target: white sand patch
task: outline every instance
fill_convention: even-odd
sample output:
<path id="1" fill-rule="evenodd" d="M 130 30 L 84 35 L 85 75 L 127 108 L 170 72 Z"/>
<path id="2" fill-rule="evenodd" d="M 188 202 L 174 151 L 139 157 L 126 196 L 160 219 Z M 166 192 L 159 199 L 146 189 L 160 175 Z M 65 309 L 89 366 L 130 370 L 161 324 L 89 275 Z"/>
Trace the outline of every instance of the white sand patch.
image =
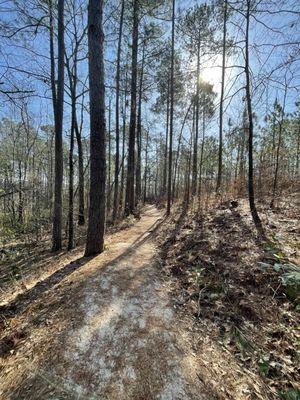
<path id="1" fill-rule="evenodd" d="M 175 315 L 169 304 L 169 300 L 157 275 L 157 271 L 152 260 L 156 252 L 150 240 L 136 248 L 136 253 L 130 252 L 118 264 L 106 266 L 95 275 L 86 289 L 85 299 L 81 306 L 81 310 L 86 317 L 79 328 L 70 333 L 65 352 L 65 357 L 73 367 L 67 373 L 67 382 L 74 382 L 73 388 L 81 399 L 113 399 L 124 400 L 149 398 L 153 399 L 170 400 L 200 399 L 199 395 L 191 397 L 188 382 L 191 374 L 188 368 L 182 368 L 182 360 L 184 353 L 180 341 L 180 334 L 176 331 Z M 153 217 L 151 213 L 146 217 L 147 223 L 141 221 L 134 227 L 136 238 L 142 237 L 140 230 L 147 230 L 154 223 L 157 216 Z M 132 248 L 130 244 L 136 239 L 132 235 L 130 241 L 121 243 L 122 247 Z M 124 232 L 123 237 L 125 241 L 129 232 Z"/>
<path id="2" fill-rule="evenodd" d="M 144 319 L 140 319 L 139 318 L 138 323 L 140 329 L 144 329 L 146 326 L 146 321 Z"/>
<path id="3" fill-rule="evenodd" d="M 175 377 L 171 377 L 169 381 L 165 386 L 162 391 L 157 397 L 157 399 L 164 400 L 190 400 L 190 396 L 186 394 L 185 390 L 186 386 L 186 382 L 185 382 L 180 378 L 181 377 L 176 375 Z"/>

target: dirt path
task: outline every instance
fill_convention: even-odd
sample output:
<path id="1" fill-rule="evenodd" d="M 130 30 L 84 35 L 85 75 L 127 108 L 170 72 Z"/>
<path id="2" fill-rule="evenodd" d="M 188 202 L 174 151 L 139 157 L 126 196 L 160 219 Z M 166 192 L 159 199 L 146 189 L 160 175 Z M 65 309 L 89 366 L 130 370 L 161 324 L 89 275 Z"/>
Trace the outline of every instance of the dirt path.
<path id="1" fill-rule="evenodd" d="M 0 398 L 5 399 L 134 399 L 145 400 L 149 399 L 174 400 L 213 398 L 204 395 L 204 390 L 197 376 L 197 367 L 195 358 L 189 347 L 187 336 L 170 303 L 167 285 L 164 281 L 155 258 L 156 250 L 152 235 L 162 221 L 162 214 L 153 207 L 148 207 L 141 220 L 131 228 L 113 235 L 108 242 L 108 251 L 84 263 L 80 260 L 80 267 L 69 275 L 27 308 L 26 312 L 12 320 L 10 328 L 22 333 L 16 340 L 16 346 L 6 358 L 2 374 Z"/>

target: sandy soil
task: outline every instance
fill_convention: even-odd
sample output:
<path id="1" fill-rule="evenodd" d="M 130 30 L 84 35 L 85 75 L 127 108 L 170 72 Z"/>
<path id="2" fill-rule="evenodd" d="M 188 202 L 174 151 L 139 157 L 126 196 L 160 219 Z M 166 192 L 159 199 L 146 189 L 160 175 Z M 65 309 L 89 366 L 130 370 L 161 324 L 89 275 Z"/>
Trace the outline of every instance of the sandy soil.
<path id="1" fill-rule="evenodd" d="M 153 207 L 148 207 L 140 221 L 131 228 L 112 235 L 104 253 L 92 259 L 81 258 L 45 287 L 39 296 L 27 297 L 26 309 L 17 306 L 8 308 L 6 331 L 1 343 L 7 347 L 2 351 L 0 399 L 144 399 L 180 400 L 189 399 L 214 399 L 212 394 L 206 394 L 205 387 L 198 377 L 196 358 L 189 344 L 188 334 L 175 312 L 168 295 L 168 282 L 164 280 L 156 255 L 157 251 L 153 235 L 163 221 L 162 213 Z"/>

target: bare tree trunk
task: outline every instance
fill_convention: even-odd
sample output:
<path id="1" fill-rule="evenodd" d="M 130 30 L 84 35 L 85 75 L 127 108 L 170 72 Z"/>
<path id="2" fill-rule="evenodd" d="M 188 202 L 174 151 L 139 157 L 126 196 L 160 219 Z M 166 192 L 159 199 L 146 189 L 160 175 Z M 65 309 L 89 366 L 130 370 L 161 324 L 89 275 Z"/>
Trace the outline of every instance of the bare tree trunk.
<path id="1" fill-rule="evenodd" d="M 144 191 L 143 202 L 145 203 L 147 199 L 147 183 L 148 165 L 148 153 L 149 135 L 149 131 L 147 130 L 146 140 L 145 157 L 145 163 L 144 180 Z"/>
<path id="2" fill-rule="evenodd" d="M 137 155 L 136 176 L 136 205 L 141 199 L 141 157 L 142 135 L 142 103 L 143 81 L 144 70 L 145 52 L 145 41 L 143 45 L 142 56 L 141 70 L 140 77 L 139 94 L 138 107 L 137 130 Z"/>
<path id="3" fill-rule="evenodd" d="M 124 189 L 125 183 L 124 185 L 125 179 L 125 156 L 126 136 L 126 102 L 127 94 L 125 91 L 125 95 L 123 111 L 123 118 L 122 137 L 122 167 L 121 174 L 120 191 L 120 195 L 119 204 L 121 212 L 122 212 L 123 207 L 124 193 Z"/>
<path id="4" fill-rule="evenodd" d="M 191 144 L 189 150 L 187 160 L 186 182 L 185 195 L 184 201 L 184 205 L 185 209 L 187 209 L 189 205 L 190 201 L 190 183 L 191 167 L 192 149 L 192 141 L 191 139 Z"/>
<path id="5" fill-rule="evenodd" d="M 78 152 L 78 203 L 79 201 L 78 208 L 78 225 L 81 226 L 85 224 L 85 217 L 84 212 L 85 208 L 84 193 L 84 169 L 83 150 L 82 145 L 81 132 L 79 128 L 76 115 L 75 116 L 75 129 L 76 137 Z"/>
<path id="6" fill-rule="evenodd" d="M 240 149 L 241 145 L 240 144 L 240 140 L 238 143 L 237 149 L 237 153 L 235 165 L 234 179 L 234 183 L 236 186 L 238 175 L 239 167 L 240 153 Z"/>
<path id="7" fill-rule="evenodd" d="M 189 113 L 191 108 L 193 104 L 193 101 L 192 101 L 189 106 L 183 120 L 181 127 L 180 133 L 178 138 L 178 142 L 176 156 L 174 168 L 173 190 L 173 194 L 175 192 L 175 188 L 177 176 L 178 166 L 179 160 L 180 150 L 182 139 L 183 130 Z"/>
<path id="8" fill-rule="evenodd" d="M 226 52 L 226 46 L 227 24 L 227 0 L 224 0 L 224 6 L 223 4 L 224 9 L 223 24 L 223 38 L 222 61 L 222 72 L 221 89 L 220 98 L 219 121 L 219 139 L 218 162 L 218 168 L 217 181 L 216 190 L 217 194 L 220 191 L 222 183 L 223 151 L 223 114 L 224 98 L 225 76 Z"/>
<path id="9" fill-rule="evenodd" d="M 49 143 L 49 178 L 50 182 L 49 189 L 48 201 L 49 211 L 50 209 L 49 215 L 52 215 L 53 209 L 53 148 L 54 136 L 55 134 L 52 129 L 50 132 L 50 139 L 48 143 Z"/>
<path id="10" fill-rule="evenodd" d="M 285 107 L 287 91 L 287 86 L 285 86 L 285 90 L 283 103 L 283 107 L 281 111 L 281 117 L 279 123 L 278 141 L 277 145 L 275 163 L 275 169 L 273 185 L 272 198 L 270 204 L 270 208 L 273 208 L 275 200 L 277 188 L 278 178 L 280 159 L 280 152 L 282 144 L 282 131 L 284 119 L 285 111 Z"/>
<path id="11" fill-rule="evenodd" d="M 154 193 L 155 201 L 157 200 L 158 196 L 158 191 L 159 173 L 159 167 L 160 169 L 159 162 L 159 156 L 158 145 L 158 141 L 156 144 L 156 155 L 155 160 L 156 164 L 155 179 Z"/>
<path id="12" fill-rule="evenodd" d="M 108 114 L 109 112 L 108 121 L 108 176 L 107 195 L 107 213 L 109 213 L 111 208 L 111 98 L 109 101 L 109 105 Z"/>
<path id="13" fill-rule="evenodd" d="M 115 116 L 116 138 L 116 143 L 115 166 L 115 174 L 114 181 L 115 179 L 114 189 L 113 212 L 113 221 L 115 221 L 118 215 L 119 197 L 119 170 L 120 158 L 119 153 L 120 151 L 119 146 L 120 139 L 119 118 L 119 112 L 120 90 L 120 66 L 121 56 L 122 34 L 123 30 L 124 10 L 125 2 L 126 1 L 122 0 L 121 7 L 121 11 L 119 27 L 118 41 L 117 58 L 116 81 L 116 107 L 115 112 L 116 112 Z"/>
<path id="14" fill-rule="evenodd" d="M 22 169 L 21 162 L 19 159 L 18 166 L 18 187 L 19 185 L 18 194 L 18 222 L 21 224 L 23 224 L 24 220 L 23 219 L 23 212 L 24 207 L 23 202 L 24 202 L 23 198 L 22 179 Z"/>
<path id="15" fill-rule="evenodd" d="M 204 148 L 205 140 L 206 120 L 205 119 L 205 108 L 203 111 L 203 127 L 201 148 L 200 159 L 199 178 L 198 196 L 199 198 L 199 207 L 201 203 L 202 187 L 202 179 L 203 161 Z"/>
<path id="16" fill-rule="evenodd" d="M 135 164 L 135 151 L 136 117 L 136 108 L 137 86 L 137 66 L 138 44 L 138 32 L 139 18 L 138 14 L 139 10 L 139 0 L 134 0 L 133 9 L 133 19 L 132 42 L 132 64 L 131 87 L 131 102 L 130 117 L 129 138 L 128 151 L 127 182 L 126 187 L 125 210 L 125 215 L 127 216 L 134 213 L 135 205 L 135 190 L 134 186 Z"/>
<path id="17" fill-rule="evenodd" d="M 69 83 L 71 96 L 71 121 L 70 138 L 69 161 L 69 197 L 68 220 L 68 250 L 71 250 L 74 246 L 74 162 L 73 158 L 74 152 L 74 138 L 75 134 L 76 114 L 76 98 L 77 76 L 77 46 L 75 46 L 74 57 L 74 62 L 73 67 L 71 70 L 68 57 L 66 55 L 66 67 L 69 79 Z"/>
<path id="18" fill-rule="evenodd" d="M 75 102 L 74 93 L 72 93 L 72 108 L 71 127 L 71 131 L 69 155 L 69 199 L 68 222 L 68 250 L 71 250 L 74 246 L 74 165 L 73 161 L 74 145 L 75 118 L 76 109 Z M 74 88 L 72 88 L 72 92 L 74 92 Z"/>
<path id="19" fill-rule="evenodd" d="M 246 152 L 245 145 L 245 138 L 248 131 L 244 120 L 244 125 L 242 129 L 242 134 L 240 140 L 240 149 L 239 168 L 239 191 L 238 189 L 239 194 L 242 194 L 244 188 L 245 176 L 245 156 Z M 245 112 L 245 117 L 247 116 L 246 110 Z"/>
<path id="20" fill-rule="evenodd" d="M 54 100 L 55 102 L 54 110 L 55 122 L 55 179 L 54 200 L 53 223 L 52 251 L 57 251 L 61 249 L 62 245 L 62 197 L 63 175 L 63 141 L 62 137 L 63 117 L 64 87 L 64 0 L 58 0 L 58 63 L 57 92 Z"/>
<path id="21" fill-rule="evenodd" d="M 172 196 L 172 164 L 173 142 L 173 125 L 174 103 L 174 55 L 175 51 L 174 47 L 175 43 L 175 0 L 173 0 L 172 5 L 172 42 L 171 71 L 170 94 L 170 124 L 169 147 L 169 161 L 168 176 L 167 211 L 167 215 L 169 215 L 171 210 Z"/>
<path id="22" fill-rule="evenodd" d="M 88 34 L 89 56 L 89 75 L 90 97 L 90 194 L 89 217 L 87 235 L 87 240 L 85 254 L 87 256 L 97 254 L 103 251 L 104 247 L 105 216 L 106 212 L 105 206 L 106 200 L 105 190 L 106 176 L 105 126 L 105 98 L 104 75 L 103 47 L 104 45 L 104 35 L 102 27 L 103 5 L 103 0 L 89 0 L 88 17 Z"/>
<path id="23" fill-rule="evenodd" d="M 161 194 L 163 198 L 165 197 L 167 190 L 167 185 L 168 157 L 168 145 L 169 125 L 169 121 L 170 91 L 170 80 L 168 77 L 167 101 L 167 105 L 166 128 L 165 144 L 164 153 L 163 175 L 162 189 L 162 193 Z"/>
<path id="24" fill-rule="evenodd" d="M 49 36 L 50 50 L 49 48 L 50 54 L 50 78 L 51 84 L 52 100 L 54 116 L 54 119 L 56 119 L 56 95 L 57 97 L 56 88 L 55 80 L 56 82 L 55 63 L 54 41 L 54 28 L 53 11 L 53 7 L 52 0 L 50 0 L 49 3 Z"/>
<path id="25" fill-rule="evenodd" d="M 197 180 L 198 158 L 198 149 L 199 127 L 199 105 L 200 83 L 200 44 L 201 46 L 200 39 L 200 33 L 199 35 L 199 39 L 197 45 L 197 72 L 196 89 L 196 100 L 195 104 L 196 110 L 195 130 L 194 147 L 193 154 L 192 177 L 192 184 L 191 186 L 192 196 L 195 196 L 197 191 Z"/>
<path id="26" fill-rule="evenodd" d="M 247 110 L 248 116 L 248 121 L 249 125 L 248 128 L 249 134 L 248 141 L 249 139 L 248 146 L 248 186 L 249 202 L 251 214 L 255 225 L 259 234 L 264 235 L 262 224 L 256 208 L 255 201 L 254 187 L 253 166 L 253 121 L 252 106 L 250 84 L 250 76 L 249 53 L 249 36 L 250 14 L 251 0 L 247 0 L 246 25 L 245 50 L 245 59 L 246 93 Z"/>

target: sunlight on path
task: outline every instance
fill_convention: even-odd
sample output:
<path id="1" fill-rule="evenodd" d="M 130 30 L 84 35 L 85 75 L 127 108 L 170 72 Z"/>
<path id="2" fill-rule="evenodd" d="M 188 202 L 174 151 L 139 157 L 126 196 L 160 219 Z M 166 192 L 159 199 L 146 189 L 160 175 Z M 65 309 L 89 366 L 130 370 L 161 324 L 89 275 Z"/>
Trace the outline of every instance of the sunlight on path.
<path id="1" fill-rule="evenodd" d="M 156 259 L 156 250 L 153 234 L 163 221 L 162 213 L 154 207 L 148 207 L 140 220 L 131 228 L 118 232 L 107 239 L 108 250 L 94 258 L 86 259 L 83 265 L 42 296 L 38 301 L 28 308 L 22 317 L 26 328 L 31 333 L 27 343 L 20 350 L 14 363 L 18 362 L 21 367 L 19 375 L 10 371 L 6 377 L 6 389 L 1 393 L 11 393 L 10 399 L 46 399 L 74 399 L 145 400 L 149 399 L 174 400 L 207 399 L 202 384 L 197 375 L 196 361 L 191 352 L 186 332 L 182 329 L 168 297 L 168 284 L 164 281 Z M 43 315 L 47 315 L 49 321 L 46 325 Z"/>
<path id="2" fill-rule="evenodd" d="M 181 399 L 202 399 L 196 380 L 191 356 L 186 355 L 181 333 L 177 327 L 174 313 L 164 292 L 164 288 L 154 264 L 155 247 L 151 239 L 144 241 L 146 234 L 136 242 L 136 238 L 127 234 L 128 240 L 122 243 L 123 251 L 133 243 L 141 243 L 134 251 L 115 265 L 109 265 L 95 276 L 86 288 L 86 296 L 81 308 L 85 318 L 81 327 L 71 333 L 68 337 L 62 363 L 65 367 L 62 371 L 66 388 L 81 398 L 88 398 L 92 395 L 96 398 L 119 399 L 160 399 L 164 400 Z M 145 216 L 134 228 L 137 235 L 149 229 L 160 216 L 156 209 L 150 209 Z"/>

